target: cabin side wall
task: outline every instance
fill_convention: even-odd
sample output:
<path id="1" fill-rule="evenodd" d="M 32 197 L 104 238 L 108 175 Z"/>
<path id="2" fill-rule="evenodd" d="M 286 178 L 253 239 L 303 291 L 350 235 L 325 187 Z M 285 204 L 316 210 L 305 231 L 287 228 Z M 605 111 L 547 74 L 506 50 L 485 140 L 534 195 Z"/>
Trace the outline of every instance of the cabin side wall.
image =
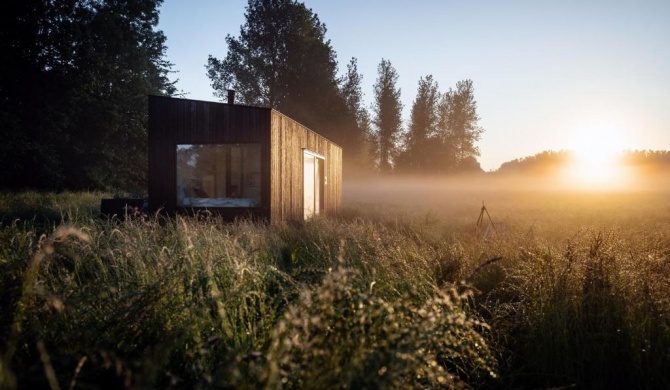
<path id="1" fill-rule="evenodd" d="M 270 211 L 270 127 L 271 109 L 263 108 L 165 97 L 149 96 L 149 207 L 153 210 L 164 209 L 171 211 L 177 210 L 176 181 L 176 145 L 181 144 L 216 144 L 261 143 L 261 214 L 269 218 Z"/>
<path id="2" fill-rule="evenodd" d="M 303 126 L 286 116 L 272 109 L 271 118 L 271 182 L 270 186 L 271 212 L 272 221 L 292 219 L 297 220 L 302 219 L 304 214 L 303 205 L 304 188 L 303 177 L 303 149 L 325 156 L 324 178 L 325 176 L 323 207 L 326 214 L 336 213 L 340 208 L 342 196 L 342 148 L 327 139 Z"/>

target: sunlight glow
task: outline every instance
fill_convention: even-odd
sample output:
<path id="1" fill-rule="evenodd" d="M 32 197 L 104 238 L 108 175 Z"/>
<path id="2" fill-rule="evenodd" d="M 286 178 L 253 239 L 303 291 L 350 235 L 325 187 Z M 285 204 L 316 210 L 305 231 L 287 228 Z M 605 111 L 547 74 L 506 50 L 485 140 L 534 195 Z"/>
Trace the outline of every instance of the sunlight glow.
<path id="1" fill-rule="evenodd" d="M 573 154 L 573 158 L 566 171 L 569 186 L 586 189 L 609 189 L 626 187 L 627 181 L 621 161 L 621 154 L 625 147 L 623 139 L 620 134 L 614 129 L 602 126 L 591 126 L 579 129 L 575 132 L 571 142 L 570 149 Z"/>

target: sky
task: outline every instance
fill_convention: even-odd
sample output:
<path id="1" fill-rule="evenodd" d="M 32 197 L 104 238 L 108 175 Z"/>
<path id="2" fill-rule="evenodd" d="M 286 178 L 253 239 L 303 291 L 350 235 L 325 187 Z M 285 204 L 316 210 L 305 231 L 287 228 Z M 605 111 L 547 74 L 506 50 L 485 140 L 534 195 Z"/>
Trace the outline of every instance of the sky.
<path id="1" fill-rule="evenodd" d="M 465 79 L 473 80 L 480 123 L 485 130 L 478 144 L 481 153 L 479 160 L 485 170 L 495 170 L 504 162 L 549 150 L 568 150 L 607 138 L 623 149 L 670 150 L 670 0 L 496 1 L 305 0 L 306 4 L 327 27 L 326 37 L 336 53 L 341 75 L 352 57 L 358 58 L 358 70 L 363 76 L 362 86 L 366 107 L 371 108 L 378 65 L 382 59 L 389 59 L 399 75 L 404 120 L 407 125 L 420 78 L 432 74 L 443 93 Z M 167 37 L 167 60 L 173 63 L 177 85 L 191 99 L 216 101 L 204 68 L 209 54 L 222 60 L 226 55 L 225 35 L 239 36 L 240 27 L 245 21 L 246 0 L 165 0 L 160 10 L 159 28 Z"/>

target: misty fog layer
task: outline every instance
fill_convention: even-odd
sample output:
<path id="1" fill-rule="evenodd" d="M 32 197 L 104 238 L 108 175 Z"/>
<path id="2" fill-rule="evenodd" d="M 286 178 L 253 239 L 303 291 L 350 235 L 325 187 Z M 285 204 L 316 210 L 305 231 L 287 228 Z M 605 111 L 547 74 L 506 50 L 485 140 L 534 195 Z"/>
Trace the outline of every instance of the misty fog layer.
<path id="1" fill-rule="evenodd" d="M 647 175 L 640 175 L 635 171 L 629 171 L 626 177 L 610 186 L 590 188 L 586 185 L 571 182 L 570 178 L 560 175 L 507 175 L 485 174 L 473 176 L 401 176 L 354 178 L 344 180 L 343 191 L 345 202 L 363 202 L 394 203 L 430 207 L 441 203 L 449 199 L 455 200 L 464 197 L 479 197 L 487 195 L 542 192 L 553 193 L 598 193 L 605 194 L 609 192 L 670 192 L 670 175 L 662 173 Z"/>
<path id="2" fill-rule="evenodd" d="M 656 175 L 637 180 L 637 184 L 629 186 L 625 190 L 579 189 L 563 186 L 545 177 L 502 177 L 490 174 L 473 177 L 404 177 L 357 179 L 344 180 L 342 216 L 362 217 L 393 224 L 409 220 L 425 229 L 433 231 L 438 240 L 444 240 L 456 232 L 470 234 L 478 232 L 487 236 L 492 222 L 497 232 L 516 232 L 534 237 L 565 239 L 579 233 L 584 229 L 606 230 L 626 227 L 647 226 L 649 216 L 659 216 L 670 197 L 670 182 L 667 176 Z M 484 217 L 480 231 L 477 227 L 480 216 Z M 483 214 L 482 206 L 486 206 L 487 215 Z"/>

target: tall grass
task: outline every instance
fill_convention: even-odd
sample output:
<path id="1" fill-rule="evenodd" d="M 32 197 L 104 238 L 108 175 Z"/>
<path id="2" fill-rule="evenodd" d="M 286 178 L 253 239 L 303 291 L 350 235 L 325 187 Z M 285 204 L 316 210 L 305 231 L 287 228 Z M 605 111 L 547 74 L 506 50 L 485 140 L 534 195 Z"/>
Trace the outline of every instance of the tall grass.
<path id="1" fill-rule="evenodd" d="M 84 207 L 44 219 L 4 220 L 0 226 L 0 303 L 5 314 L 0 319 L 0 387 L 267 388 L 443 388 L 466 387 L 528 388 L 568 387 L 599 388 L 667 388 L 670 382 L 670 232 L 665 223 L 670 213 L 662 201 L 636 208 L 623 201 L 609 207 L 590 199 L 560 201 L 513 204 L 502 198 L 488 204 L 495 220 L 505 212 L 505 228 L 484 238 L 473 228 L 481 203 L 437 211 L 348 206 L 338 219 L 316 219 L 300 224 L 264 224 L 242 220 L 229 224 L 205 213 L 191 218 L 138 217 L 121 220 L 96 219 L 94 210 Z"/>
<path id="2" fill-rule="evenodd" d="M 111 197 L 108 193 L 94 191 L 90 192 L 41 193 L 32 191 L 14 193 L 0 191 L 0 223 L 8 225 L 16 221 L 20 223 L 30 223 L 34 226 L 47 224 L 69 219 L 75 215 L 81 215 L 92 216 L 99 213 L 101 198 Z"/>
<path id="3" fill-rule="evenodd" d="M 10 315 L 3 323 L 2 380 L 5 385 L 35 386 L 58 385 L 98 386 L 102 383 L 134 387 L 232 387 L 303 388 L 327 386 L 394 385 L 414 384 L 432 387 L 483 383 L 496 374 L 495 361 L 483 335 L 489 331 L 473 309 L 470 289 L 436 282 L 436 249 L 422 246 L 419 236 L 408 241 L 398 230 L 362 221 L 342 222 L 315 219 L 304 225 L 266 225 L 242 221 L 230 225 L 207 215 L 166 219 L 159 217 L 108 221 L 89 217 L 84 214 L 72 215 L 67 225 L 42 236 L 28 224 L 13 223 L 2 227 L 2 234 L 14 245 L 2 252 L 2 276 L 3 306 Z"/>
<path id="4" fill-rule="evenodd" d="M 489 292 L 486 305 L 492 314 L 491 325 L 497 332 L 506 350 L 507 365 L 503 373 L 512 388 L 521 383 L 535 387 L 551 387 L 576 386 L 586 388 L 667 388 L 670 384 L 667 368 L 670 364 L 670 305 L 667 297 L 670 292 L 670 252 L 667 235 L 649 241 L 624 238 L 622 232 L 617 230 L 601 231 L 583 230 L 559 247 L 543 247 L 523 248 L 505 270 L 506 279 Z"/>

